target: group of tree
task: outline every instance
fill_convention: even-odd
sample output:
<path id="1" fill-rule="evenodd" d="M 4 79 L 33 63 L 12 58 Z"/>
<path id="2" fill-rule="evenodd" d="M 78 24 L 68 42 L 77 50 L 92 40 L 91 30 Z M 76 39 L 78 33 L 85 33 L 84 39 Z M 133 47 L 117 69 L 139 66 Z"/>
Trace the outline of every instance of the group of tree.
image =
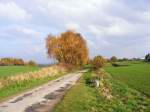
<path id="1" fill-rule="evenodd" d="M 63 63 L 78 66 L 84 65 L 88 63 L 90 63 L 93 67 L 94 68 L 100 68 L 104 66 L 106 62 L 109 62 L 114 63 L 118 61 L 133 61 L 137 59 L 138 58 L 130 59 L 126 58 L 122 58 L 120 59 L 115 56 L 113 56 L 109 59 L 105 59 L 101 56 L 96 56 L 91 60 L 89 60 L 88 48 L 85 40 L 80 33 L 77 33 L 73 31 L 67 31 L 57 36 L 52 35 L 48 35 L 47 39 L 46 40 L 46 44 L 47 52 L 49 57 L 52 58 L 56 59 L 58 62 L 59 63 Z M 145 57 L 145 61 L 150 62 L 150 54 L 147 54 Z M 138 59 L 139 61 L 139 58 Z"/>
<path id="2" fill-rule="evenodd" d="M 117 58 L 116 56 L 112 56 L 109 60 L 108 58 L 108 62 L 113 62 L 111 63 L 115 62 L 120 61 L 118 62 L 125 61 L 131 61 L 133 59 L 123 58 Z"/>
<path id="3" fill-rule="evenodd" d="M 89 56 L 88 49 L 86 42 L 82 35 L 79 33 L 73 32 L 75 31 L 67 31 L 65 32 L 60 34 L 59 36 L 49 35 L 48 36 L 46 40 L 46 44 L 47 52 L 49 57 L 52 58 L 56 59 L 59 63 L 65 63 L 77 66 L 80 66 L 88 63 Z"/>
<path id="4" fill-rule="evenodd" d="M 117 62 L 130 61 L 143 61 L 143 59 L 139 58 L 124 58 L 126 57 L 122 58 L 117 58 L 116 56 L 112 56 L 109 60 L 108 58 L 108 62 L 115 62 L 119 61 Z"/>
<path id="5" fill-rule="evenodd" d="M 64 63 L 73 65 L 77 66 L 81 66 L 89 63 L 91 64 L 93 68 L 97 69 L 103 67 L 105 65 L 106 61 L 103 57 L 99 55 L 94 57 L 93 59 L 89 60 L 89 57 L 88 48 L 85 40 L 80 33 L 77 33 L 73 31 L 67 31 L 65 32 L 60 34 L 59 36 L 49 35 L 48 36 L 46 40 L 46 44 L 47 52 L 49 57 L 52 58 L 56 59 L 58 62 L 59 63 Z M 114 57 L 113 56 L 112 60 L 115 61 L 118 59 Z"/>
<path id="6" fill-rule="evenodd" d="M 26 62 L 22 59 L 12 58 L 1 58 L 0 61 L 0 66 L 22 66 L 27 65 L 34 66 L 37 64 L 33 61 Z"/>

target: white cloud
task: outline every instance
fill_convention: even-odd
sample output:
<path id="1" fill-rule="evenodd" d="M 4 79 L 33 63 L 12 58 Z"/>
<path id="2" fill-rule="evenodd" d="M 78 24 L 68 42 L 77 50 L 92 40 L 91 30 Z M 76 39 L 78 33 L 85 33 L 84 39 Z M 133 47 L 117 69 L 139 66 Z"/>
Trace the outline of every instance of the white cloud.
<path id="1" fill-rule="evenodd" d="M 35 31 L 34 29 L 23 27 L 17 27 L 16 30 L 16 32 L 20 32 L 25 34 L 28 35 L 39 35 L 39 32 Z"/>
<path id="2" fill-rule="evenodd" d="M 28 19 L 32 16 L 30 15 L 22 8 L 18 6 L 15 2 L 11 2 L 3 3 L 0 2 L 0 17 L 3 18 L 17 20 Z"/>
<path id="3" fill-rule="evenodd" d="M 99 54 L 109 56 L 113 55 L 120 56 L 125 56 L 130 57 L 139 55 L 143 55 L 150 47 L 149 38 L 150 33 L 149 29 L 150 23 L 150 9 L 148 5 L 149 4 L 148 0 L 140 0 L 136 1 L 126 0 L 31 0 L 33 1 L 25 0 L 14 0 L 14 2 L 11 0 L 2 0 L 8 2 L 0 2 L 0 17 L 17 20 L 17 22 L 11 21 L 11 25 L 16 24 L 21 27 L 13 27 L 8 31 L 2 30 L 0 25 L 0 34 L 10 35 L 8 37 L 20 38 L 22 37 L 27 39 L 34 42 L 35 38 L 32 40 L 29 39 L 32 37 L 40 37 L 40 39 L 35 41 L 39 42 L 42 41 L 44 45 L 44 37 L 46 37 L 47 33 L 57 34 L 65 30 L 69 29 L 78 31 L 84 35 L 90 48 L 91 55 L 95 55 Z M 23 22 L 19 23 L 18 20 L 22 19 L 26 20 L 31 17 L 32 14 L 32 18 L 28 21 Z M 10 23 L 6 24 L 5 18 L 2 22 L 6 27 Z M 33 51 L 38 52 L 38 48 L 33 46 Z M 135 53 L 134 49 L 138 49 Z M 40 31 L 40 35 L 38 32 L 36 31 Z"/>
<path id="4" fill-rule="evenodd" d="M 143 21 L 146 22 L 150 22 L 150 9 L 149 11 L 145 11 L 141 13 L 138 13 L 139 18 Z"/>
<path id="5" fill-rule="evenodd" d="M 81 28 L 80 27 L 78 24 L 71 22 L 69 24 L 68 22 L 65 26 L 67 30 L 73 30 L 77 31 Z"/>

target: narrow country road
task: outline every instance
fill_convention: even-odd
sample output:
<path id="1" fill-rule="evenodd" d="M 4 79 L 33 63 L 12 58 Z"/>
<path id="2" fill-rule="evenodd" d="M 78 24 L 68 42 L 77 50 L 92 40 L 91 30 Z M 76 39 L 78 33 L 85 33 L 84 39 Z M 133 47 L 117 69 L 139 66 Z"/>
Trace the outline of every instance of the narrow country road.
<path id="1" fill-rule="evenodd" d="M 82 72 L 79 72 L 75 73 L 71 73 L 55 80 L 51 81 L 48 83 L 39 87 L 24 93 L 11 99 L 0 104 L 0 112 L 51 112 L 56 103 L 58 103 L 61 99 L 65 93 L 69 88 L 73 86 L 80 77 L 82 74 Z"/>

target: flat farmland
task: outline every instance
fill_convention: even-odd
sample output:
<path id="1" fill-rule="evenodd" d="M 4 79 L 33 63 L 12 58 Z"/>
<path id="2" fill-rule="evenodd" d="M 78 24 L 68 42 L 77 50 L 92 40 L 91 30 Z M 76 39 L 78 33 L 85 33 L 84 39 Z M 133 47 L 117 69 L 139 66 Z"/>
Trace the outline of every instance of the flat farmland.
<path id="1" fill-rule="evenodd" d="M 150 63 L 146 63 L 142 62 L 138 63 L 126 62 L 128 63 L 122 63 L 126 65 L 124 66 L 117 66 L 119 67 L 108 66 L 104 69 L 111 74 L 114 79 L 119 80 L 119 81 L 124 83 L 133 88 L 149 96 L 150 96 Z M 119 64 L 121 64 L 120 62 Z"/>
<path id="2" fill-rule="evenodd" d="M 33 66 L 0 66 L 0 78 L 8 77 L 12 75 L 15 75 L 27 72 L 39 70 L 40 68 L 41 67 Z"/>

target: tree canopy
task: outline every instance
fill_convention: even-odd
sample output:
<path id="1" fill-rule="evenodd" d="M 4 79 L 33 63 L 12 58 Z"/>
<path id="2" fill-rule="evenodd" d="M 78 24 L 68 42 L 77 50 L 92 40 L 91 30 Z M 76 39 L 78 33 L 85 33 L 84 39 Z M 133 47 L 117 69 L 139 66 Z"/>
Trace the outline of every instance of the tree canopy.
<path id="1" fill-rule="evenodd" d="M 46 45 L 48 56 L 51 57 L 52 57 L 59 61 L 58 62 L 62 63 L 66 63 L 76 65 L 82 65 L 87 64 L 89 56 L 88 58 L 88 50 L 86 42 L 82 36 L 81 34 L 71 31 L 65 31 L 67 32 L 62 33 L 58 36 L 48 35 L 48 36 L 46 40 Z"/>

